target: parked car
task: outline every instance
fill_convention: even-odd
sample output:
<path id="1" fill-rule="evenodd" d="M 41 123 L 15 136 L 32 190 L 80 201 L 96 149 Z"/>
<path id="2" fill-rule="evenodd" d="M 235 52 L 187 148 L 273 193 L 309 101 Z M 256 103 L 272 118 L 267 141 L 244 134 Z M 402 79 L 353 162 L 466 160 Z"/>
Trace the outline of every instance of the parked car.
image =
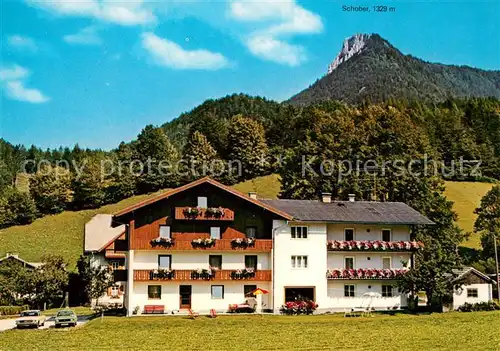
<path id="1" fill-rule="evenodd" d="M 77 316 L 75 312 L 71 310 L 67 309 L 63 310 L 58 311 L 55 317 L 55 327 L 58 328 L 64 326 L 76 326 L 77 324 Z"/>
<path id="2" fill-rule="evenodd" d="M 46 316 L 42 315 L 41 311 L 39 310 L 29 310 L 21 312 L 20 317 L 15 321 L 17 329 L 18 328 L 31 327 L 35 327 L 37 328 L 44 325 L 46 320 Z"/>

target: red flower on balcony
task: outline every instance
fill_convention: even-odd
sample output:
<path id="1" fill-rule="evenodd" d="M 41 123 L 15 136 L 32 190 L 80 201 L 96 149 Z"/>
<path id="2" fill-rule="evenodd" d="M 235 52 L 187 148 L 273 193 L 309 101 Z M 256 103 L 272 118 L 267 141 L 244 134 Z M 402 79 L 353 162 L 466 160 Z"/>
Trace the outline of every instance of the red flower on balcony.
<path id="1" fill-rule="evenodd" d="M 408 269 L 370 269 L 334 269 L 328 270 L 326 275 L 327 279 L 396 279 L 408 272 Z"/>
<path id="2" fill-rule="evenodd" d="M 379 241 L 342 241 L 335 240 L 327 242 L 327 246 L 328 250 L 335 251 L 412 251 L 417 250 L 424 247 L 424 244 L 422 242 L 412 241 L 397 241 L 393 242 Z"/>

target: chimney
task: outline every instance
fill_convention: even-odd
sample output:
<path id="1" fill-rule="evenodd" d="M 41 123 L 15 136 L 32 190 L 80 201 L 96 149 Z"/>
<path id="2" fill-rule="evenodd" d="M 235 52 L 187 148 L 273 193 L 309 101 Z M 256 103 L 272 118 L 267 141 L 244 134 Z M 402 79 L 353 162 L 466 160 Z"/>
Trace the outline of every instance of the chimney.
<path id="1" fill-rule="evenodd" d="M 355 202 L 355 194 L 348 194 L 349 202 Z"/>
<path id="2" fill-rule="evenodd" d="M 322 202 L 325 203 L 331 203 L 331 195 L 333 194 L 329 193 L 322 193 Z"/>
<path id="3" fill-rule="evenodd" d="M 248 196 L 253 199 L 257 199 L 257 193 L 255 192 L 248 192 Z"/>

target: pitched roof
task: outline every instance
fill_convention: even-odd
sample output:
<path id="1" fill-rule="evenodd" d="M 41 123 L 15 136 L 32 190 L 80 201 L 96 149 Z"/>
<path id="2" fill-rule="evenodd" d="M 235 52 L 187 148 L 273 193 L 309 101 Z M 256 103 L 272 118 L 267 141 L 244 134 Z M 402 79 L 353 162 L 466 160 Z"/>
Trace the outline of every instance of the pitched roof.
<path id="1" fill-rule="evenodd" d="M 478 270 L 472 267 L 463 267 L 459 269 L 452 269 L 452 273 L 451 274 L 447 274 L 449 278 L 452 278 L 454 282 L 455 281 L 460 279 L 466 275 L 467 274 L 471 273 L 475 274 L 484 280 L 488 282 L 492 282 L 493 280 L 489 277 Z"/>
<path id="2" fill-rule="evenodd" d="M 42 265 L 44 263 L 38 262 L 29 262 L 22 259 L 16 254 L 11 254 L 7 253 L 5 257 L 1 258 L 0 257 L 0 262 L 5 260 L 8 259 L 15 259 L 24 264 L 33 268 L 36 268 Z"/>
<path id="3" fill-rule="evenodd" d="M 338 223 L 381 224 L 395 224 L 408 225 L 412 224 L 425 225 L 434 224 L 433 222 L 406 204 L 399 202 L 345 201 L 334 201 L 330 203 L 326 203 L 318 200 L 292 200 L 281 199 L 277 200 L 261 200 L 266 204 L 289 214 L 297 221 L 309 221 Z"/>
<path id="4" fill-rule="evenodd" d="M 109 214 L 96 214 L 90 221 L 85 224 L 84 251 L 100 251 L 105 248 L 125 232 L 126 228 L 124 224 L 113 228 L 111 225 L 113 216 Z"/>
<path id="5" fill-rule="evenodd" d="M 261 207 L 286 219 L 291 220 L 293 219 L 291 215 L 269 205 L 262 201 L 252 198 L 245 194 L 214 180 L 209 177 L 205 177 L 163 193 L 157 196 L 138 203 L 122 210 L 114 214 L 115 217 L 122 216 L 140 208 L 144 207 L 162 200 L 204 183 L 210 184 L 228 192 L 242 199 Z"/>

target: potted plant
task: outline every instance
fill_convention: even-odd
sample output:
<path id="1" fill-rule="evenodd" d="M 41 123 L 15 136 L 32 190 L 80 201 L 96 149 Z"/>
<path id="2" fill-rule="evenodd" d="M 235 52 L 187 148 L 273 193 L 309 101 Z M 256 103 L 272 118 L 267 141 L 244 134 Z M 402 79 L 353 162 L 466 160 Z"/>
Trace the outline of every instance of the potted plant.
<path id="1" fill-rule="evenodd" d="M 174 243 L 175 243 L 173 238 L 159 237 L 158 237 L 151 240 L 150 243 L 152 247 L 156 247 L 159 246 L 168 248 L 174 245 Z"/>
<path id="2" fill-rule="evenodd" d="M 237 280 L 254 278 L 255 276 L 255 270 L 252 268 L 246 268 L 242 269 L 239 269 L 232 272 L 231 273 L 231 279 Z"/>
<path id="3" fill-rule="evenodd" d="M 194 239 L 191 243 L 193 248 L 209 248 L 215 246 L 216 240 L 217 239 L 211 238 L 199 238 L 198 239 Z"/>
<path id="4" fill-rule="evenodd" d="M 210 207 L 206 209 L 205 212 L 206 217 L 211 217 L 220 218 L 224 217 L 225 212 L 223 207 Z"/>
<path id="5" fill-rule="evenodd" d="M 198 207 L 188 207 L 184 209 L 183 208 L 183 213 L 186 218 L 194 219 L 198 217 L 200 215 L 201 211 L 202 210 Z"/>
<path id="6" fill-rule="evenodd" d="M 175 275 L 175 271 L 170 269 L 156 269 L 151 272 L 151 279 L 154 280 L 169 280 L 173 279 Z"/>
<path id="7" fill-rule="evenodd" d="M 245 249 L 249 247 L 254 247 L 255 245 L 255 239 L 253 238 L 236 238 L 231 241 L 231 244 L 232 248 L 241 248 Z"/>
<path id="8" fill-rule="evenodd" d="M 200 269 L 202 268 L 194 270 L 191 273 L 191 279 L 209 280 L 213 277 L 215 273 L 213 270 L 209 269 Z"/>

